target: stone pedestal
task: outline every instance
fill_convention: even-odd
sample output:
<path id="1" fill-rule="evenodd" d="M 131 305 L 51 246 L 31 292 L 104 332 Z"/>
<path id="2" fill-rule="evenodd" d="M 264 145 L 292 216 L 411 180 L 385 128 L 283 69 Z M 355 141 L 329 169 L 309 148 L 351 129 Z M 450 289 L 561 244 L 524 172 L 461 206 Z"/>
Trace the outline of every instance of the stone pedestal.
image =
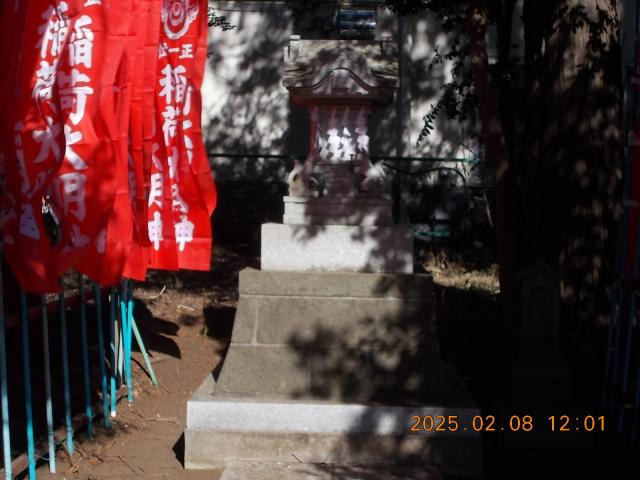
<path id="1" fill-rule="evenodd" d="M 263 270 L 288 271 L 323 271 L 413 273 L 413 234 L 410 226 L 390 226 L 382 227 L 347 225 L 305 225 L 263 224 L 262 229 L 262 266 Z"/>
<path id="2" fill-rule="evenodd" d="M 311 124 L 309 157 L 290 172 L 283 224 L 264 224 L 262 231 L 262 271 L 246 270 L 240 274 L 240 296 L 231 344 L 216 384 L 209 378 L 188 404 L 185 460 L 187 468 L 219 467 L 234 462 L 300 462 L 306 464 L 402 464 L 435 465 L 450 473 L 479 473 L 481 462 L 480 434 L 473 431 L 471 420 L 479 411 L 457 374 L 440 359 L 434 310 L 432 280 L 429 275 L 413 275 L 413 236 L 409 226 L 393 225 L 387 180 L 381 166 L 372 164 L 369 157 L 368 117 L 374 109 L 392 100 L 397 82 L 397 61 L 389 50 L 389 42 L 339 41 L 305 41 L 293 36 L 286 54 L 285 86 L 289 89 L 292 101 L 309 109 Z M 455 432 L 411 432 L 412 416 L 456 416 L 461 428 Z"/>
<path id="3" fill-rule="evenodd" d="M 244 270 L 240 276 L 240 298 L 231 345 L 217 382 L 209 377 L 188 404 L 185 461 L 187 468 L 210 468 L 223 466 L 232 461 L 288 462 L 297 459 L 304 463 L 355 464 L 433 464 L 450 473 L 478 473 L 481 465 L 481 436 L 471 429 L 457 432 L 411 432 L 412 416 L 456 415 L 461 425 L 467 425 L 480 412 L 457 374 L 440 359 L 433 305 L 432 278 L 426 275 L 338 273 L 303 273 Z"/>

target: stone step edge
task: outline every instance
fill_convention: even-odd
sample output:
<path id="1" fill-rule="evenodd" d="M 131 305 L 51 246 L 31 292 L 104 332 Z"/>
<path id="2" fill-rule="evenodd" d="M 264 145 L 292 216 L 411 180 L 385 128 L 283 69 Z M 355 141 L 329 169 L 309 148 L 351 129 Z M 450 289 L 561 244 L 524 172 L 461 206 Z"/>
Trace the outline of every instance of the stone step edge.
<path id="1" fill-rule="evenodd" d="M 367 433 L 375 435 L 411 435 L 431 437 L 444 435 L 459 436 L 477 436 L 481 434 L 471 428 L 473 416 L 480 414 L 479 409 L 473 408 L 434 406 L 408 407 L 384 406 L 371 406 L 355 404 L 338 404 L 296 401 L 289 402 L 252 400 L 228 397 L 217 399 L 213 394 L 207 399 L 192 399 L 187 404 L 187 430 L 226 432 L 248 432 L 346 434 Z M 456 416 L 460 426 L 458 430 L 441 432 L 422 430 L 420 418 L 430 417 L 435 421 L 437 416 Z M 419 432 L 411 432 L 412 426 L 418 424 Z"/>

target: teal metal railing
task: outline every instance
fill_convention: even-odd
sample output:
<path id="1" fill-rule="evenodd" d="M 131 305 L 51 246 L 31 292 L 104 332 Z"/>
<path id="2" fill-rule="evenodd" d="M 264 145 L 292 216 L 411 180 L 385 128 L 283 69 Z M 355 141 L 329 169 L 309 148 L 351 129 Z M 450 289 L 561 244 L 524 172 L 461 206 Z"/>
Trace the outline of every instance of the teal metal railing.
<path id="1" fill-rule="evenodd" d="M 144 359 L 146 368 L 153 384 L 159 385 L 133 314 L 134 301 L 131 281 L 123 279 L 119 293 L 116 288 L 104 289 L 95 283 L 88 291 L 84 275 L 77 273 L 77 296 L 66 297 L 62 287 L 56 302 L 49 302 L 47 294 L 36 298 L 20 289 L 18 313 L 7 314 L 2 271 L 2 259 L 0 255 L 0 320 L 0 412 L 2 420 L 2 469 L 0 475 L 9 480 L 27 472 L 30 479 L 35 479 L 37 463 L 47 459 L 51 473 L 56 471 L 56 450 L 64 446 L 69 455 L 74 455 L 74 434 L 79 429 L 85 427 L 89 441 L 94 435 L 95 407 L 102 411 L 103 424 L 107 428 L 111 427 L 110 418 L 117 415 L 118 385 L 125 388 L 128 401 L 133 401 L 131 366 L 132 339 L 136 341 Z M 73 417 L 72 388 L 78 379 L 72 378 L 69 351 L 70 322 L 75 321 L 76 313 L 79 318 L 83 400 L 82 413 Z M 55 419 L 53 392 L 59 391 L 52 382 L 51 368 L 53 351 L 58 355 L 62 365 L 62 386 L 63 418 Z M 42 366 L 31 365 L 31 350 L 39 347 L 34 345 L 30 328 L 39 316 L 42 326 Z M 21 331 L 21 358 L 15 358 L 7 349 L 7 332 L 18 327 Z M 99 369 L 92 369 L 89 352 L 90 338 L 89 322 L 95 322 Z M 34 368 L 43 368 L 44 404 L 34 403 L 32 390 L 41 386 L 34 384 Z M 16 389 L 20 386 L 8 378 L 9 365 L 14 365 L 20 360 L 23 377 L 23 396 Z M 59 316 L 57 332 L 51 329 L 50 314 L 56 310 Z M 101 405 L 94 405 L 93 385 L 99 385 Z M 109 311 L 108 338 L 105 339 L 103 311 Z M 24 430 L 24 446 L 13 441 L 20 429 Z M 52 349 L 53 333 L 59 333 L 59 348 Z M 20 414 L 15 400 L 22 397 L 24 415 Z M 34 425 L 46 423 L 46 432 L 37 432 Z M 95 370 L 99 371 L 99 380 L 92 379 L 90 373 Z M 12 455 L 16 448 L 25 450 L 23 454 Z M 124 371 L 117 366 L 120 361 L 124 366 Z M 116 335 L 122 344 L 116 346 Z M 62 425 L 56 431 L 56 420 Z M 90 301 L 93 306 L 92 311 L 87 308 Z M 103 309 L 104 301 L 108 303 L 108 309 Z M 30 307 L 36 300 L 40 305 Z M 46 422 L 37 422 L 42 417 Z"/>

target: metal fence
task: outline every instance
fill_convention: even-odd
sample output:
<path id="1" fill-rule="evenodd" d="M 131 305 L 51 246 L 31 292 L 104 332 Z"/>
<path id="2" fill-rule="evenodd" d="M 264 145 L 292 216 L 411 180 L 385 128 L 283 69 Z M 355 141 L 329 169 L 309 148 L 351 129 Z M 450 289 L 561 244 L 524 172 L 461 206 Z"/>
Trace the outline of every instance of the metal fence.
<path id="1" fill-rule="evenodd" d="M 50 472 L 56 472 L 56 450 L 64 447 L 69 455 L 74 454 L 74 434 L 84 428 L 88 439 L 94 437 L 94 423 L 101 415 L 104 428 L 111 428 L 110 418 L 117 416 L 118 394 L 124 392 L 118 387 L 125 387 L 127 400 L 133 402 L 131 367 L 131 354 L 134 339 L 144 358 L 147 371 L 154 386 L 158 383 L 133 315 L 134 305 L 132 282 L 125 279 L 118 288 L 105 288 L 87 281 L 82 274 L 75 272 L 73 282 L 60 282 L 60 293 L 56 295 L 30 295 L 18 288 L 18 300 L 6 297 L 16 284 L 12 278 L 4 278 L 0 267 L 0 381 L 0 393 L 1 397 L 3 468 L 0 472 L 6 479 L 11 479 L 28 471 L 29 478 L 36 479 L 36 467 L 38 463 L 48 461 Z M 71 368 L 73 360 L 69 343 L 71 339 L 79 343 L 81 369 Z M 56 379 L 61 375 L 62 385 L 55 385 L 52 376 L 52 365 L 60 365 L 61 373 L 56 369 Z M 7 337 L 16 335 L 20 331 L 20 345 L 7 344 Z M 23 385 L 8 378 L 18 370 L 22 371 Z M 33 350 L 38 351 L 42 365 L 32 365 Z M 32 392 L 44 392 L 44 401 L 35 403 Z M 94 357 L 94 365 L 90 361 L 90 346 L 97 343 L 97 353 Z M 36 328 L 40 328 L 41 344 L 34 344 Z M 92 366 L 98 365 L 99 378 L 92 378 Z M 59 418 L 56 418 L 55 402 L 61 403 Z M 74 388 L 81 391 L 80 398 L 76 394 L 74 410 Z M 41 375 L 34 375 L 34 367 L 41 369 Z M 81 370 L 79 377 L 72 374 Z M 53 393 L 61 391 L 59 398 Z M 40 429 L 35 428 L 39 424 L 45 427 Z M 75 331 L 79 322 L 79 332 Z"/>

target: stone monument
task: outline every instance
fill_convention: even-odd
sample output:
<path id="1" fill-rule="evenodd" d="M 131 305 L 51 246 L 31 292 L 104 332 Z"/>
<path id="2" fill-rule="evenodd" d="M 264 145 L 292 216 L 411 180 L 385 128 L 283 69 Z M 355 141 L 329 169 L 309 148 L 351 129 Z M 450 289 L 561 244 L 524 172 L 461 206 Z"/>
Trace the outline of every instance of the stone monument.
<path id="1" fill-rule="evenodd" d="M 284 223 L 262 225 L 262 269 L 241 271 L 239 283 L 240 296 L 231 344 L 218 378 L 208 378 L 188 404 L 185 462 L 187 468 L 212 468 L 239 462 L 290 462 L 308 464 L 433 464 L 451 473 L 479 473 L 482 454 L 480 436 L 470 426 L 478 410 L 456 372 L 440 359 L 431 276 L 413 274 L 413 244 L 410 226 L 393 225 L 387 179 L 383 170 L 369 160 L 369 116 L 373 110 L 392 101 L 398 79 L 397 62 L 393 42 L 353 40 L 307 41 L 293 35 L 287 50 L 284 83 L 294 102 L 308 109 L 311 123 L 310 151 L 306 161 L 297 165 L 288 177 L 289 195 L 284 198 Z M 455 416 L 461 427 L 457 432 L 412 431 L 416 418 L 440 416 Z"/>

